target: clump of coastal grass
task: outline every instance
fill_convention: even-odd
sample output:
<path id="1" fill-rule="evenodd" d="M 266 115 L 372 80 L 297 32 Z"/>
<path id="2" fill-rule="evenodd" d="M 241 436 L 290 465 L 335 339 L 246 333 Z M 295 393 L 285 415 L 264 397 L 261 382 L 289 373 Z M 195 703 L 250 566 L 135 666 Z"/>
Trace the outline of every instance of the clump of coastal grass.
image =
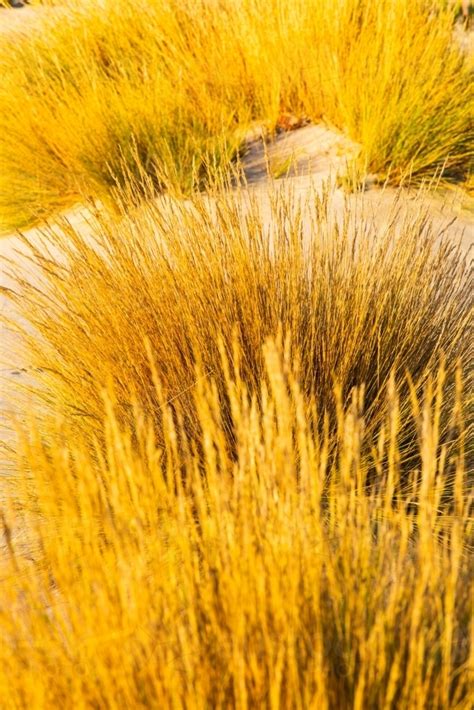
<path id="1" fill-rule="evenodd" d="M 281 0 L 170 1 L 150 0 L 138 11 L 133 0 L 106 0 L 102 2 L 70 3 L 65 11 L 23 41 L 15 37 L 0 50 L 0 219 L 3 230 L 31 223 L 89 196 L 105 202 L 113 201 L 116 188 L 135 176 L 138 187 L 144 171 L 153 182 L 156 191 L 169 190 L 174 194 L 186 194 L 211 184 L 217 172 L 236 159 L 250 127 L 258 123 L 271 134 L 283 113 L 327 121 L 361 145 L 358 168 L 398 184 L 408 178 L 417 181 L 441 172 L 446 180 L 467 181 L 472 170 L 473 138 L 472 64 L 453 39 L 451 12 L 424 0 L 296 0 L 291 3 Z"/>
<path id="2" fill-rule="evenodd" d="M 68 223 L 44 233 L 42 242 L 28 243 L 36 273 L 32 283 L 20 275 L 17 287 L 8 293 L 28 326 L 24 334 L 25 358 L 34 372 L 45 407 L 44 417 L 51 411 L 73 421 L 76 429 L 90 435 L 101 430 L 105 412 L 101 389 L 112 384 L 116 398 L 116 416 L 129 427 L 136 404 L 159 423 L 160 413 L 155 380 L 158 376 L 169 402 L 179 402 L 188 436 L 199 438 L 194 400 L 196 364 L 206 377 L 212 376 L 218 388 L 230 455 L 235 448 L 235 424 L 224 385 L 221 350 L 232 364 L 235 358 L 232 343 L 237 341 L 240 376 L 253 397 L 260 391 L 263 374 L 262 347 L 268 337 L 288 339 L 291 355 L 299 362 L 302 395 L 317 400 L 321 425 L 337 430 L 337 411 L 333 383 L 338 383 L 341 401 L 346 407 L 355 388 L 363 387 L 366 427 L 375 432 L 386 409 L 386 387 L 392 377 L 399 391 L 401 412 L 409 408 L 410 389 L 420 394 L 429 376 L 446 362 L 445 400 L 452 400 L 456 365 L 471 363 L 469 329 L 473 297 L 470 289 L 468 260 L 452 242 L 433 231 L 422 207 L 405 216 L 396 204 L 383 228 L 346 207 L 337 214 L 329 189 L 321 195 L 311 189 L 304 198 L 286 190 L 276 190 L 267 197 L 240 190 L 183 202 L 165 198 L 129 213 L 135 198 L 128 196 L 122 219 L 99 216 L 91 222 L 86 237 Z M 403 431 L 407 462 L 416 446 L 414 429 Z M 452 435 L 445 419 L 439 424 L 448 440 Z"/>
<path id="3" fill-rule="evenodd" d="M 469 708 L 470 669 L 473 663 L 471 578 L 472 574 L 472 364 L 469 331 L 472 303 L 469 264 L 455 244 L 435 232 L 421 206 L 405 215 L 397 205 L 382 228 L 354 208 L 337 211 L 332 193 L 310 190 L 304 198 L 283 187 L 263 197 L 258 191 L 221 191 L 184 202 L 167 196 L 138 208 L 134 182 L 116 198 L 123 215 L 92 215 L 85 233 L 64 221 L 33 240 L 23 238 L 32 260 L 8 293 L 26 321 L 24 360 L 37 382 L 29 387 L 28 408 L 17 409 L 16 444 L 1 490 L 0 693 L 6 708 L 65 707 L 408 708 L 412 707 Z M 155 192 L 149 182 L 139 192 Z"/>
<path id="4" fill-rule="evenodd" d="M 190 401 L 170 398 L 157 376 L 154 383 L 156 404 L 162 415 L 157 429 L 155 414 L 137 404 L 126 423 L 119 405 L 121 394 L 111 385 L 103 391 L 103 417 L 94 436 L 78 433 L 74 419 L 57 420 L 45 442 L 44 422 L 31 417 L 19 436 L 19 458 L 14 496 L 1 512 L 5 546 L 0 566 L 0 690 L 4 708 L 82 707 L 123 708 L 391 708 L 470 708 L 470 671 L 473 661 L 472 628 L 472 524 L 465 455 L 464 396 L 460 369 L 456 377 L 456 395 L 447 403 L 443 397 L 445 369 L 427 378 L 421 397 L 413 393 L 407 409 L 392 380 L 385 387 L 388 407 L 379 424 L 377 445 L 372 448 L 372 465 L 378 470 L 378 486 L 368 486 L 366 461 L 362 458 L 367 432 L 362 390 L 354 389 L 351 402 L 343 407 L 337 382 L 339 456 L 331 461 L 332 436 L 316 426 L 321 405 L 316 393 L 308 399 L 302 351 L 298 363 L 287 339 L 263 343 L 260 385 L 251 393 L 246 372 L 248 349 L 236 335 L 232 362 L 221 350 L 223 381 L 205 369 L 204 359 L 193 369 L 192 401 L 197 437 L 183 425 Z M 409 416 L 416 422 L 419 466 L 411 472 L 411 499 L 393 497 L 401 482 L 399 424 Z M 454 457 L 448 458 L 439 424 L 443 411 L 457 430 L 460 444 Z M 235 430 L 235 452 L 229 456 L 221 393 L 229 400 Z M 453 503 L 450 515 L 444 514 L 440 504 L 446 492 Z M 118 334 L 109 311 L 110 341 Z M 119 310 L 122 291 L 108 308 Z M 169 358 L 179 358 L 170 341 Z M 97 363 L 104 351 L 92 350 Z"/>

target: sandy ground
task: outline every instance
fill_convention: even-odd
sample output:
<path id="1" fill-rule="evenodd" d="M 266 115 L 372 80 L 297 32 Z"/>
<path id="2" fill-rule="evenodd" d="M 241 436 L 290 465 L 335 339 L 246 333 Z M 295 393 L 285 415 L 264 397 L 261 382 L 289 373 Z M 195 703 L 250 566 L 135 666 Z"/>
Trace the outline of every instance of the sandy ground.
<path id="1" fill-rule="evenodd" d="M 19 33 L 26 35 L 41 27 L 41 22 L 51 19 L 67 12 L 67 8 L 42 6 L 25 6 L 17 9 L 11 8 L 7 8 L 0 6 L 0 37 L 3 37 L 3 42 L 9 35 L 13 40 Z"/>
<path id="2" fill-rule="evenodd" d="M 22 8 L 17 9 L 0 7 L 0 37 L 5 38 L 7 35 L 15 33 L 28 33 L 41 21 L 56 11 L 52 8 L 36 8 L 25 6 Z"/>
<path id="3" fill-rule="evenodd" d="M 356 146 L 339 134 L 322 125 L 309 125 L 291 132 L 282 133 L 271 143 L 266 143 L 256 134 L 249 139 L 246 153 L 242 160 L 248 191 L 258 197 L 264 214 L 269 214 L 270 195 L 276 191 L 290 191 L 306 203 L 305 209 L 311 210 L 311 190 L 318 190 L 330 179 L 334 180 L 337 173 L 343 171 L 347 162 L 355 152 Z M 24 249 L 19 235 L 9 235 L 0 240 L 0 473 L 6 472 L 6 464 L 1 452 L 1 441 L 12 446 L 14 440 L 9 428 L 12 409 L 11 392 L 15 391 L 18 408 L 18 392 L 23 390 L 20 409 L 28 412 L 28 384 L 34 377 L 22 352 L 22 340 L 17 328 L 23 324 L 7 296 L 5 289 L 15 288 L 12 272 L 19 273 L 25 278 L 34 281 L 36 277 L 31 265 L 22 253 Z M 460 240 L 465 251 L 470 252 L 474 244 L 474 221 L 472 212 L 462 211 L 459 193 L 451 191 L 441 196 L 431 195 L 423 197 L 434 226 L 439 232 L 446 231 L 454 241 Z M 393 204 L 400 197 L 397 190 L 372 187 L 362 194 L 345 194 L 342 189 L 332 187 L 331 202 L 335 218 L 341 217 L 346 202 L 360 215 L 371 219 L 382 229 L 392 212 Z M 39 27 L 42 20 L 56 14 L 59 10 L 29 7 L 18 10 L 0 9 L 0 38 L 8 36 L 10 40 L 22 33 Z M 86 211 L 76 210 L 67 215 L 72 224 L 85 235 L 88 231 Z M 420 208 L 412 191 L 403 195 L 401 201 L 401 215 Z M 41 230 L 33 229 L 26 234 L 34 243 L 41 240 Z"/>

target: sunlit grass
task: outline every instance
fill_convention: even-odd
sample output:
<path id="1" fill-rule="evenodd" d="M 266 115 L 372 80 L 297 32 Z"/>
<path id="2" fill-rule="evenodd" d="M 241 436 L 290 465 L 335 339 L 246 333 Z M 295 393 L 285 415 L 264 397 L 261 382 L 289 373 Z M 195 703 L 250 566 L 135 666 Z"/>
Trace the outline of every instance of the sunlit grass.
<path id="1" fill-rule="evenodd" d="M 353 391 L 352 403 L 338 409 L 338 457 L 331 458 L 332 437 L 318 426 L 320 402 L 305 395 L 302 374 L 288 348 L 267 342 L 262 350 L 263 367 L 259 389 L 251 395 L 239 363 L 223 357 L 224 383 L 196 366 L 193 399 L 198 437 L 189 437 L 180 400 L 170 401 L 156 378 L 156 401 L 161 413 L 158 430 L 155 416 L 138 406 L 125 426 L 112 389 L 104 395 L 105 415 L 100 424 L 100 440 L 79 437 L 73 420 L 55 424 L 45 444 L 42 424 L 32 424 L 21 440 L 22 462 L 11 503 L 2 514 L 6 549 L 0 570 L 0 688 L 5 708 L 81 707 L 122 708 L 220 707 L 253 708 L 469 708 L 472 660 L 471 528 L 464 448 L 463 400 L 460 371 L 453 408 L 443 403 L 444 370 L 427 382 L 422 398 L 412 398 L 410 411 L 401 408 L 392 382 L 387 389 L 387 412 L 374 439 L 366 433 L 362 392 Z M 401 475 L 399 429 L 411 415 L 416 423 L 419 467 L 411 469 L 409 490 Z M 440 441 L 439 419 L 443 411 L 458 434 L 457 450 L 448 456 Z M 228 398 L 234 423 L 235 447 L 231 456 L 227 444 L 227 421 L 220 398 L 223 391 Z M 245 354 L 235 342 L 234 356 L 244 362 Z M 372 441 L 370 465 L 361 455 Z"/>
<path id="2" fill-rule="evenodd" d="M 408 177 L 417 180 L 443 170 L 445 179 L 467 181 L 473 162 L 473 133 L 472 64 L 452 39 L 452 12 L 433 9 L 434 5 L 423 0 L 344 0 L 338 3 L 312 0 L 281 1 L 167 2 L 152 0 L 138 10 L 131 0 L 107 0 L 102 3 L 68 3 L 69 10 L 23 42 L 13 42 L 0 52 L 0 218 L 5 229 L 30 223 L 88 196 L 110 202 L 114 190 L 135 175 L 139 184 L 143 170 L 152 178 L 157 192 L 166 187 L 181 195 L 203 186 L 236 156 L 248 127 L 259 121 L 271 131 L 284 112 L 330 122 L 362 146 L 359 161 L 363 169 L 396 183 Z"/>
<path id="3" fill-rule="evenodd" d="M 69 20 L 53 21 L 23 43 L 9 40 L 0 50 L 0 221 L 4 229 L 37 221 L 88 198 L 105 206 L 79 229 L 64 220 L 22 241 L 27 256 L 0 295 L 12 299 L 24 349 L 18 352 L 23 374 L 10 388 L 15 415 L 9 440 L 0 453 L 8 465 L 0 480 L 0 704 L 2 708 L 211 708 L 442 709 L 471 710 L 474 661 L 472 579 L 474 544 L 472 474 L 473 467 L 472 266 L 460 246 L 432 227 L 421 196 L 406 209 L 402 194 L 382 225 L 364 216 L 355 197 L 337 212 L 331 187 L 299 194 L 283 183 L 262 193 L 237 187 L 238 167 L 230 179 L 220 180 L 241 149 L 247 129 L 259 122 L 269 132 L 287 116 L 327 120 L 361 143 L 361 154 L 345 181 L 360 184 L 367 170 L 393 182 L 438 174 L 468 185 L 472 154 L 472 98 L 468 92 L 469 67 L 452 43 L 452 17 L 442 3 L 401 0 L 323 1 L 151 0 L 139 9 L 129 0 L 68 4 Z M 298 154 L 268 163 L 273 178 L 285 177 Z"/>
<path id="4" fill-rule="evenodd" d="M 469 320 L 473 311 L 468 258 L 447 239 L 435 234 L 420 203 L 419 211 L 404 217 L 396 204 L 383 229 L 346 208 L 338 218 L 332 213 L 330 193 L 311 190 L 302 198 L 285 191 L 271 193 L 266 203 L 244 191 L 198 198 L 186 203 L 166 198 L 120 219 L 99 218 L 87 240 L 67 222 L 45 234 L 43 240 L 32 245 L 33 259 L 41 276 L 39 283 L 19 284 L 18 297 L 9 293 L 31 328 L 25 336 L 29 350 L 27 356 L 47 390 L 52 410 L 74 416 L 77 428 L 90 432 L 102 425 L 104 410 L 100 389 L 112 380 L 124 420 L 128 422 L 134 397 L 150 414 L 156 411 L 155 388 L 143 342 L 150 342 L 168 397 L 183 402 L 187 425 L 194 429 L 193 387 L 196 361 L 220 383 L 222 372 L 218 339 L 223 336 L 228 351 L 236 330 L 242 353 L 242 376 L 252 394 L 260 389 L 263 365 L 261 351 L 267 337 L 276 337 L 279 328 L 291 336 L 292 350 L 300 359 L 303 391 L 317 395 L 321 413 L 327 410 L 334 426 L 333 385 L 338 381 L 345 403 L 353 387 L 364 385 L 369 425 L 376 427 L 385 402 L 384 390 L 392 372 L 405 395 L 402 408 L 407 405 L 408 387 L 404 373 L 409 372 L 417 390 L 446 358 L 451 376 L 458 360 L 470 356 Z M 227 437 L 232 440 L 232 420 Z"/>
<path id="5" fill-rule="evenodd" d="M 309 193 L 305 200 L 275 192 L 264 205 L 239 192 L 184 203 L 167 198 L 136 211 L 125 196 L 126 213 L 118 220 L 99 217 L 85 237 L 66 224 L 32 243 L 33 287 L 19 274 L 17 302 L 28 321 L 25 358 L 38 382 L 18 415 L 16 451 L 9 451 L 10 475 L 2 480 L 3 549 L 0 570 L 0 691 L 6 708 L 68 707 L 405 708 L 468 708 L 472 642 L 472 494 L 468 477 L 472 461 L 472 366 L 468 328 L 472 305 L 468 267 L 458 249 L 431 228 L 422 209 L 410 218 L 394 214 L 383 230 L 347 210 L 336 219 L 327 194 Z"/>

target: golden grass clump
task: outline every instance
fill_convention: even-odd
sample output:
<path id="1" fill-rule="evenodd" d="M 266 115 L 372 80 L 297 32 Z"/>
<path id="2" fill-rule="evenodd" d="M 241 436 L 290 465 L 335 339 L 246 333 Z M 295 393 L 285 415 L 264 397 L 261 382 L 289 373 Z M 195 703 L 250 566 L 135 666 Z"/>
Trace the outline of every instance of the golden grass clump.
<path id="1" fill-rule="evenodd" d="M 306 397 L 303 374 L 287 344 L 267 342 L 263 349 L 260 388 L 251 394 L 245 372 L 246 353 L 237 339 L 233 351 L 241 362 L 222 357 L 223 383 L 196 365 L 192 395 L 198 437 L 190 437 L 183 423 L 188 403 L 172 402 L 156 378 L 156 400 L 161 412 L 159 428 L 150 412 L 137 407 L 125 425 L 113 388 L 104 393 L 104 416 L 100 424 L 100 439 L 79 436 L 73 420 L 59 422 L 48 432 L 54 447 L 43 440 L 44 424 L 30 425 L 21 438 L 21 461 L 14 498 L 2 513 L 6 545 L 0 568 L 0 691 L 4 708 L 336 708 L 469 708 L 472 663 L 472 532 L 463 448 L 463 398 L 459 371 L 454 403 L 443 402 L 444 370 L 428 380 L 422 398 L 412 397 L 410 414 L 402 407 L 392 380 L 387 389 L 388 410 L 382 419 L 371 462 L 380 474 L 378 486 L 367 486 L 367 464 L 362 456 L 367 438 L 361 391 L 355 390 L 347 408 L 338 399 L 338 458 L 330 459 L 332 441 L 327 430 L 318 434 L 319 401 Z M 407 415 L 416 419 L 419 466 L 411 471 L 411 499 L 393 497 L 401 482 L 399 430 Z M 438 423 L 445 408 L 460 437 L 456 455 L 449 460 Z M 226 392 L 234 421 L 235 451 L 230 457 L 220 397 Z M 449 516 L 440 512 L 440 502 L 449 488 L 453 508 Z"/>
<path id="2" fill-rule="evenodd" d="M 211 183 L 214 175 L 236 158 L 249 128 L 256 122 L 273 131 L 282 112 L 330 122 L 360 144 L 359 168 L 398 183 L 408 177 L 418 180 L 441 171 L 446 179 L 468 181 L 474 159 L 473 132 L 472 64 L 453 40 L 453 13 L 424 0 L 299 0 L 289 3 L 283 0 L 148 0 L 138 10 L 135 0 L 106 0 L 102 2 L 69 3 L 67 8 L 21 42 L 17 36 L 5 41 L 0 52 L 0 219 L 3 230 L 35 222 L 87 196 L 113 202 L 115 190 L 134 176 L 138 186 L 144 171 L 153 181 L 156 192 L 166 189 L 182 194 Z"/>
<path id="3" fill-rule="evenodd" d="M 236 192 L 195 199 L 184 203 L 165 198 L 116 221 L 103 217 L 90 224 L 90 237 L 84 237 L 66 222 L 44 234 L 43 241 L 30 246 L 37 274 L 33 280 L 19 279 L 18 289 L 8 293 L 30 326 L 25 334 L 26 358 L 35 372 L 47 411 L 73 418 L 75 429 L 89 433 L 102 430 L 104 414 L 102 387 L 113 385 L 117 400 L 116 412 L 124 426 L 132 425 L 134 402 L 159 422 L 154 366 L 170 403 L 179 400 L 188 434 L 199 438 L 194 401 L 196 364 L 219 385 L 225 382 L 221 361 L 222 346 L 229 361 L 235 361 L 231 343 L 237 340 L 241 376 L 252 397 L 260 390 L 263 373 L 262 348 L 267 338 L 289 338 L 291 355 L 299 361 L 303 396 L 316 399 L 322 422 L 324 415 L 332 432 L 338 427 L 333 385 L 337 382 L 344 407 L 350 399 L 354 388 L 363 386 L 367 427 L 372 432 L 378 429 L 386 407 L 386 386 L 393 375 L 401 396 L 400 410 L 408 409 L 410 382 L 417 394 L 444 359 L 447 371 L 446 400 L 452 400 L 456 364 L 471 362 L 469 329 L 473 300 L 468 259 L 450 241 L 434 232 L 422 208 L 416 213 L 403 215 L 399 205 L 381 228 L 347 208 L 336 218 L 330 190 L 321 195 L 312 189 L 304 198 L 285 190 L 275 191 L 265 200 L 257 193 Z M 235 426 L 225 389 L 219 389 L 229 451 L 234 450 Z M 407 461 L 416 447 L 413 427 L 402 432 Z M 445 437 L 450 437 L 446 421 L 441 422 Z"/>
<path id="4" fill-rule="evenodd" d="M 330 122 L 361 145 L 354 176 L 368 170 L 397 183 L 439 174 L 467 185 L 472 178 L 472 63 L 454 43 L 452 4 L 425 0 L 149 0 L 139 7 L 131 0 L 69 1 L 57 16 L 51 11 L 25 40 L 7 34 L 0 48 L 0 230 L 36 222 L 88 198 L 92 209 L 87 229 L 62 220 L 22 240 L 26 255 L 0 295 L 11 299 L 19 358 L 10 444 L 0 451 L 8 466 L 0 478 L 0 703 L 6 710 L 54 708 L 157 708 L 471 710 L 474 663 L 473 582 L 473 448 L 472 265 L 460 247 L 430 223 L 425 207 L 401 196 L 382 224 L 367 216 L 366 205 L 327 186 L 301 194 L 283 182 L 263 191 L 238 187 L 238 160 L 248 129 L 258 123 L 271 134 L 282 115 Z"/>
<path id="5" fill-rule="evenodd" d="M 0 695 L 5 708 L 172 708 L 470 708 L 470 675 L 473 662 L 472 583 L 472 372 L 468 328 L 472 305 L 468 265 L 457 248 L 433 231 L 422 209 L 410 217 L 396 210 L 382 229 L 352 210 L 337 214 L 329 191 L 300 197 L 282 190 L 268 196 L 238 191 L 180 201 L 164 198 L 132 211 L 127 195 L 122 219 L 97 216 L 85 236 L 66 223 L 44 232 L 43 240 L 30 243 L 31 274 L 18 276 L 18 294 L 9 292 L 29 323 L 24 334 L 27 359 L 38 383 L 30 389 L 29 408 L 18 411 L 16 452 L 9 452 L 13 467 L 1 488 L 3 545 L 0 561 Z"/>

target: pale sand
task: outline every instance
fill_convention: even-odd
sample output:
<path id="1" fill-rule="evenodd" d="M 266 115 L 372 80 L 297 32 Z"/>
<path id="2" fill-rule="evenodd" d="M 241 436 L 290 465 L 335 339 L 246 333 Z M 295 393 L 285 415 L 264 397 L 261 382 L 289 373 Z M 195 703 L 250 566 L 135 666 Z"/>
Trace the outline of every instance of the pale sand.
<path id="1" fill-rule="evenodd" d="M 27 35 L 33 30 L 39 28 L 42 21 L 47 20 L 65 12 L 63 8 L 55 8 L 44 6 L 26 6 L 17 9 L 11 8 L 0 7 L 0 37 L 3 36 L 2 42 L 7 35 L 17 36 L 18 33 Z"/>

